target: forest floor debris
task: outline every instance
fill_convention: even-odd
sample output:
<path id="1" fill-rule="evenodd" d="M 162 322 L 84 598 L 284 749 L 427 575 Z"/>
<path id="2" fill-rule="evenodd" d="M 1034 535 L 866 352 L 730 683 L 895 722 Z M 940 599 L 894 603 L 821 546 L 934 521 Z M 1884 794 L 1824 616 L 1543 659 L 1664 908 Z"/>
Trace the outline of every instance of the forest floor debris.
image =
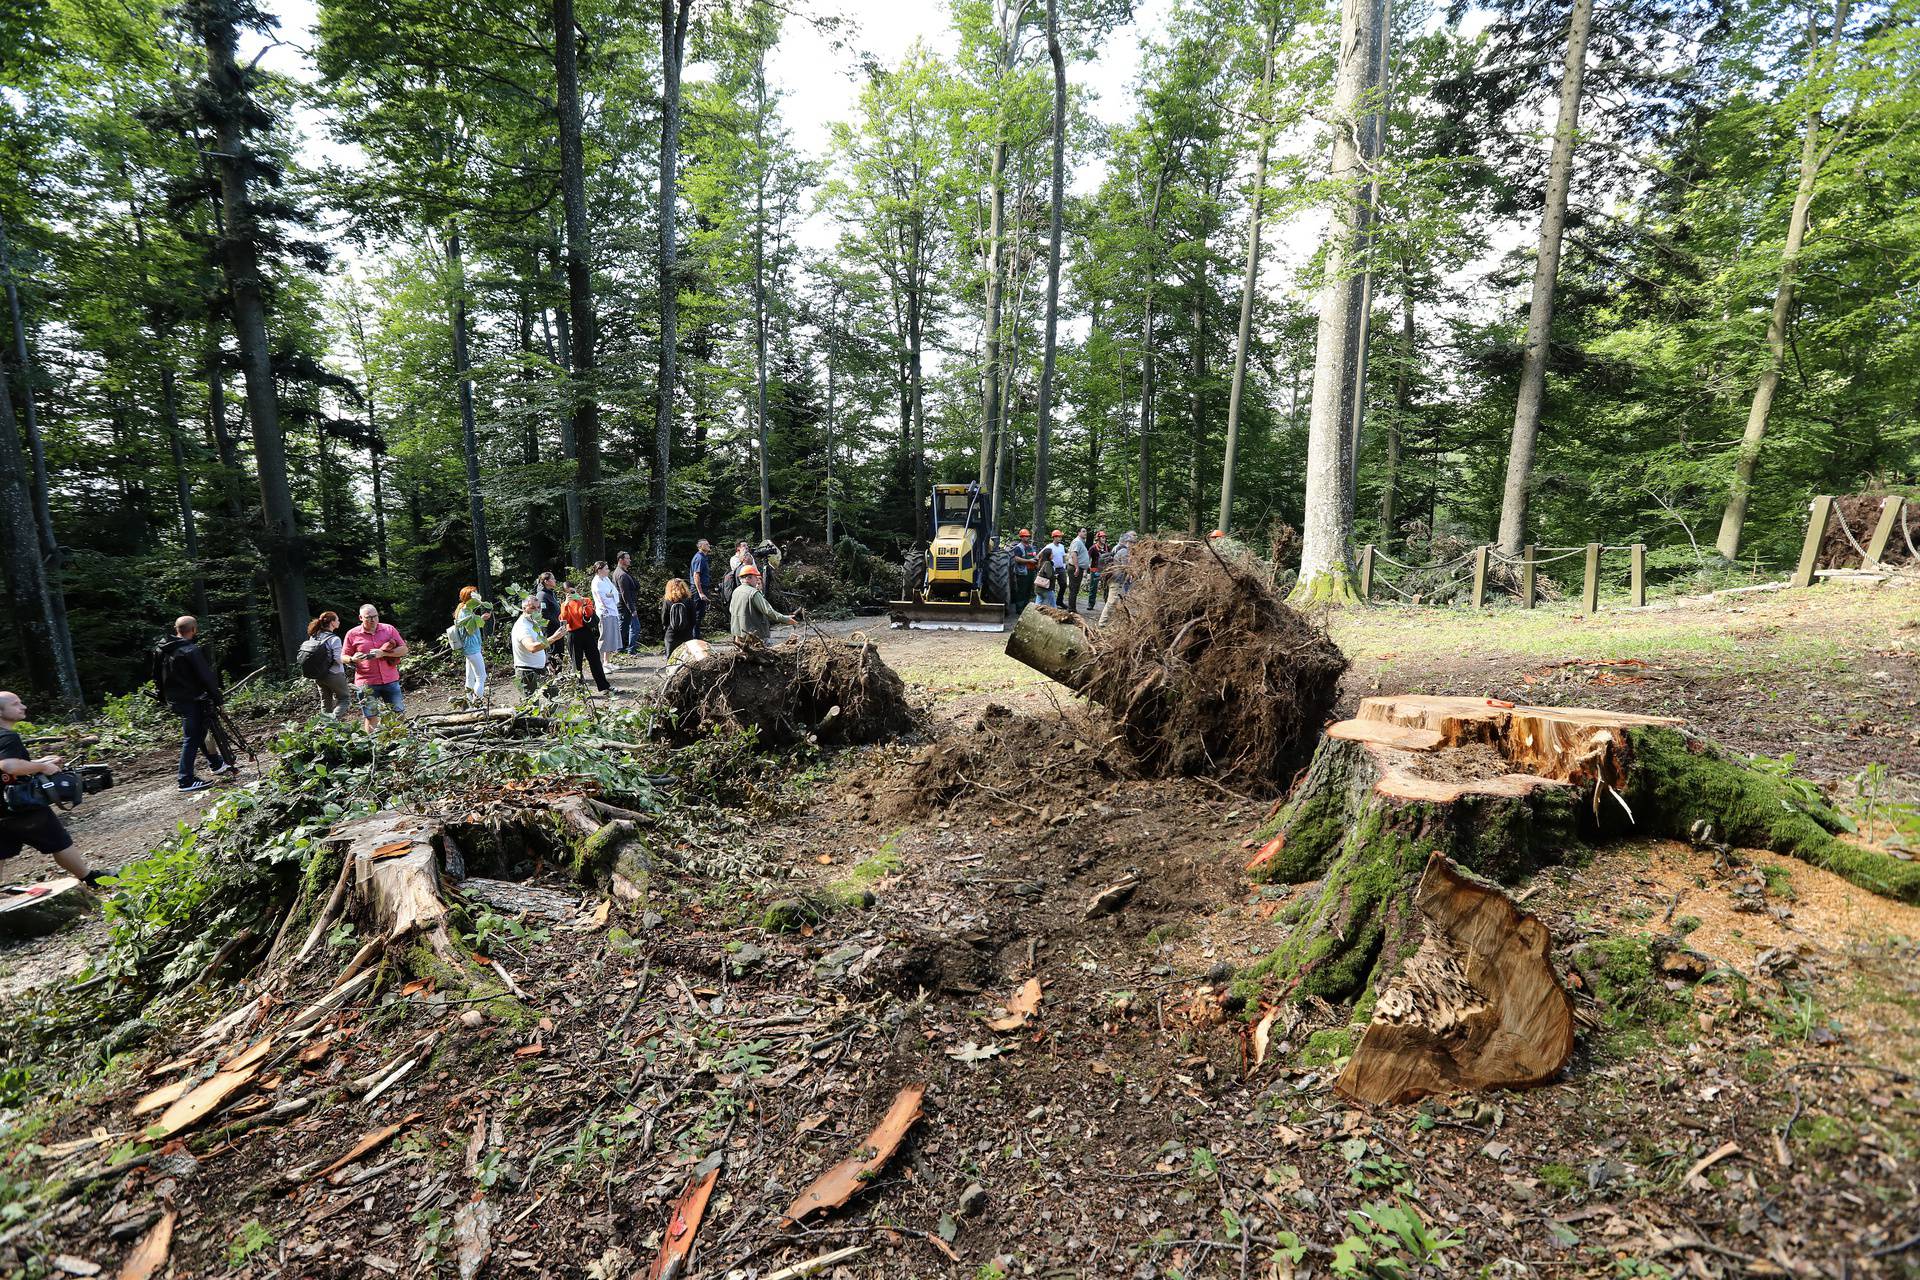
<path id="1" fill-rule="evenodd" d="M 603 928 L 570 930 L 536 912 L 491 916 L 488 952 L 514 971 L 525 1000 L 479 999 L 374 963 L 324 1006 L 365 939 L 329 936 L 299 979 L 265 1000 L 253 986 L 209 996 L 9 1124 L 0 1154 L 11 1218 L 0 1226 L 0 1267 L 62 1255 L 112 1271 L 164 1220 L 175 1274 L 223 1276 L 635 1274 L 661 1253 L 704 1160 L 721 1157 L 689 1261 L 699 1275 L 1039 1275 L 1327 1275 L 1336 1250 L 1385 1266 L 1599 1275 L 1901 1275 L 1920 1165 L 1914 1009 L 1920 1008 L 1920 911 L 1864 895 L 1817 868 L 1784 859 L 1665 843 L 1629 843 L 1536 876 L 1518 891 L 1564 950 L 1586 1028 L 1565 1080 L 1546 1089 L 1365 1111 L 1330 1092 L 1354 1032 L 1339 1011 L 1310 1003 L 1260 1011 L 1235 990 L 1236 971 L 1284 935 L 1297 889 L 1247 886 L 1240 869 L 1268 809 L 1202 782 L 1079 774 L 1040 786 L 1048 817 L 975 793 L 912 820 L 879 815 L 859 790 L 813 776 L 716 783 L 753 812 L 663 809 L 645 899 L 614 906 Z M 1886 640 L 1873 625 L 1839 647 L 1775 610 L 1714 624 L 1783 653 L 1782 711 L 1702 701 L 1693 722 L 1778 757 L 1805 733 L 1829 781 L 1893 758 L 1888 734 L 1852 731 L 1843 692 L 1856 680 L 1898 711 L 1920 680 L 1899 658 L 1830 663 Z M 165 1082 L 202 1076 L 319 1004 L 301 1048 L 271 1049 L 254 1084 L 165 1146 L 146 1142 L 132 1105 Z M 904 1086 L 925 1084 L 924 1116 L 846 1204 L 782 1231 L 797 1191 L 864 1145 Z M 1656 712 L 1706 668 L 1691 647 L 1641 643 L 1648 683 L 1597 687 L 1575 667 L 1550 672 L 1530 694 Z M 1480 649 L 1407 667 L 1401 684 L 1481 689 L 1486 668 L 1535 669 L 1483 629 Z M 760 927 L 769 901 L 856 879 L 876 898 L 779 935 Z M 1043 696 L 955 682 L 934 718 L 964 730 L 990 701 L 1058 720 Z M 1663 973 L 1655 956 L 1668 935 L 1714 962 L 1697 980 Z M 382 1148 L 291 1188 L 288 1171 L 326 1169 L 362 1138 L 415 1115 Z M 964 640 L 902 648 L 901 671 L 948 670 Z M 882 744 L 836 763 L 835 773 L 900 766 L 902 748 Z M 1031 979 L 1045 989 L 1038 1012 L 1012 1031 L 995 1029 Z M 382 1078 L 435 1035 L 424 1062 L 370 1101 L 355 1082 Z M 1093 895 L 1134 878 L 1138 887 L 1115 912 L 1084 919 Z M 529 882 L 556 894 L 578 893 L 557 865 L 534 861 Z M 1346 683 L 1356 693 L 1395 670 L 1366 657 Z M 233 1009 L 223 1044 L 189 1052 L 202 1029 Z M 1765 911 L 1737 910 L 1757 874 Z M 1013 755 L 991 776 L 1020 777 L 1031 762 Z M 701 767 L 739 765 L 715 745 Z"/>

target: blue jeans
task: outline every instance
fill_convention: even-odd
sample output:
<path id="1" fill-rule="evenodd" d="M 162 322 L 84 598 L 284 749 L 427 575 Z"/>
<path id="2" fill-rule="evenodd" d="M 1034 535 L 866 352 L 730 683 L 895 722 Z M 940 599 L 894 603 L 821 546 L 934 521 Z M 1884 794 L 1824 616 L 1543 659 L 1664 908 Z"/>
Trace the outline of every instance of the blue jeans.
<path id="1" fill-rule="evenodd" d="M 195 780 L 194 768 L 197 756 L 204 753 L 210 765 L 217 768 L 230 764 L 230 760 L 221 758 L 207 744 L 207 735 L 211 718 L 209 708 L 203 701 L 184 704 L 174 704 L 172 709 L 182 717 L 183 738 L 177 776 L 180 785 L 188 785 Z"/>
<path id="2" fill-rule="evenodd" d="M 381 684 L 363 684 L 358 687 L 363 715 L 368 720 L 375 719 L 380 713 L 379 704 L 383 703 L 396 714 L 405 715 L 404 697 L 400 683 L 395 681 Z"/>
<path id="3" fill-rule="evenodd" d="M 693 638 L 700 638 L 702 634 L 702 625 L 708 605 L 707 599 L 696 596 L 692 602 L 693 612 Z"/>
<path id="4" fill-rule="evenodd" d="M 637 654 L 640 649 L 640 636 L 641 630 L 639 617 L 635 614 L 627 614 L 622 616 L 623 638 L 622 650 L 629 654 Z"/>

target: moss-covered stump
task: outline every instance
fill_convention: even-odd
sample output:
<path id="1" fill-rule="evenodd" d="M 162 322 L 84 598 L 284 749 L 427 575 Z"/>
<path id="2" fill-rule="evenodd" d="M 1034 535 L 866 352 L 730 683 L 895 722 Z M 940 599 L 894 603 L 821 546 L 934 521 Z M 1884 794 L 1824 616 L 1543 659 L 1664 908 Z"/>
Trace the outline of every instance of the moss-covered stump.
<path id="1" fill-rule="evenodd" d="M 1253 879 L 1303 886 L 1287 917 L 1292 926 L 1276 948 L 1243 975 L 1243 981 L 1289 999 L 1319 998 L 1352 1008 L 1356 1023 L 1374 1016 L 1380 995 L 1419 950 L 1423 936 L 1417 888 L 1431 856 L 1439 855 L 1491 886 L 1507 885 L 1606 839 L 1627 835 L 1706 839 L 1767 848 L 1812 862 L 1871 890 L 1909 902 L 1920 901 L 1920 867 L 1834 838 L 1841 821 L 1808 784 L 1759 771 L 1688 735 L 1676 720 L 1573 708 L 1517 707 L 1485 699 L 1410 697 L 1364 699 L 1354 719 L 1331 726 L 1269 840 L 1247 867 Z"/>

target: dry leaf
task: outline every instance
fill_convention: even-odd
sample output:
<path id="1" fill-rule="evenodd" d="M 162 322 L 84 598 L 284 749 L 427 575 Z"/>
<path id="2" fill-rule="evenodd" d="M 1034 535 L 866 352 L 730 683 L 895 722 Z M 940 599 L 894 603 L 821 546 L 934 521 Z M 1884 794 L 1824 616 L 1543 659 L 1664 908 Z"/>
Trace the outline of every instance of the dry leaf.
<path id="1" fill-rule="evenodd" d="M 546 1053 L 546 1045 L 537 1043 L 520 1047 L 513 1051 L 513 1056 L 520 1058 L 528 1058 Z"/>
<path id="2" fill-rule="evenodd" d="M 1273 1006 L 1265 1011 L 1253 1029 L 1252 1035 L 1253 1053 L 1249 1076 L 1257 1073 L 1263 1063 L 1269 1049 L 1272 1026 L 1280 1015 L 1280 1006 Z"/>
<path id="3" fill-rule="evenodd" d="M 1042 999 L 1042 987 L 1037 977 L 1030 977 L 1007 1003 L 1005 1016 L 988 1020 L 986 1026 L 997 1032 L 1006 1032 L 1021 1029 L 1036 1012 Z"/>
<path id="4" fill-rule="evenodd" d="M 907 1133 L 923 1114 L 921 1106 L 927 1085 L 917 1084 L 900 1089 L 887 1112 L 859 1149 L 822 1174 L 797 1197 L 780 1220 L 781 1227 L 793 1225 L 816 1210 L 838 1208 L 870 1180 L 894 1154 Z"/>
<path id="5" fill-rule="evenodd" d="M 116 1280 L 149 1280 L 164 1268 L 168 1260 L 174 1227 L 177 1220 L 177 1212 L 169 1207 L 143 1237 L 116 1274 Z"/>

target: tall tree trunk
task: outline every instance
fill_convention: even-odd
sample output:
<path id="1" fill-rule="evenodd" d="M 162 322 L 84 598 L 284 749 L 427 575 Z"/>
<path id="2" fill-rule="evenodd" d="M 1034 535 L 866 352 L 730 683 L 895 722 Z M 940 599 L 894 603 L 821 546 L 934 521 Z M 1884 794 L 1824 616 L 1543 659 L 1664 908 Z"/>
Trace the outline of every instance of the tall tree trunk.
<path id="1" fill-rule="evenodd" d="M 1351 276 L 1361 216 L 1361 162 L 1355 136 L 1367 95 L 1377 39 L 1373 24 L 1378 12 L 1378 0 L 1344 0 L 1339 45 L 1339 62 L 1331 115 L 1335 123 L 1330 176 L 1345 193 L 1337 204 L 1327 238 L 1319 311 L 1308 432 L 1301 571 L 1292 598 L 1301 603 L 1357 603 L 1351 555 L 1353 516 L 1348 479 L 1350 369 L 1349 348 L 1357 299 Z"/>
<path id="2" fill-rule="evenodd" d="M 1138 522 L 1141 533 L 1149 533 L 1153 530 L 1151 469 L 1152 465 L 1151 433 L 1154 402 L 1154 361 L 1153 357 L 1155 306 L 1158 278 L 1158 247 L 1155 241 L 1165 182 L 1174 157 L 1171 152 L 1156 176 L 1147 227 L 1147 257 L 1148 267 L 1143 311 L 1139 410 L 1138 415 Z"/>
<path id="3" fill-rule="evenodd" d="M 491 556 L 482 495 L 468 341 L 467 291 L 458 223 L 448 223 L 446 253 L 451 295 L 451 344 L 462 432 L 463 457 L 474 548 L 476 584 L 483 599 L 492 600 Z"/>
<path id="4" fill-rule="evenodd" d="M 834 358 L 834 349 L 838 339 L 840 291 L 837 285 L 829 302 L 828 322 L 824 334 L 823 352 L 826 366 L 826 393 L 823 490 L 824 506 L 824 541 L 831 557 L 834 545 L 834 460 L 837 399 L 837 363 Z"/>
<path id="5" fill-rule="evenodd" d="M 578 479 L 578 451 L 574 433 L 574 419 L 570 412 L 564 411 L 558 416 L 562 458 L 571 468 L 564 495 L 565 533 L 571 564 L 582 567 L 589 562 L 585 548 L 581 497 Z M 572 365 L 571 327 L 565 308 L 555 307 L 552 311 L 553 329 L 549 336 L 549 358 L 571 375 Z M 542 307 L 542 328 L 547 325 L 549 311 Z M 557 252 L 552 263 L 558 273 L 559 265 Z"/>
<path id="6" fill-rule="evenodd" d="M 596 379 L 597 330 L 592 292 L 591 241 L 585 198 L 583 125 L 578 78 L 577 31 L 572 0 L 552 0 L 565 252 L 565 269 L 572 334 L 571 412 L 581 513 L 579 538 L 588 562 L 604 556 L 604 527 L 597 488 L 600 480 L 599 401 Z"/>
<path id="7" fill-rule="evenodd" d="M 1359 213 L 1359 273 L 1353 284 L 1356 297 L 1351 323 L 1353 334 L 1347 354 L 1349 366 L 1347 411 L 1349 424 L 1347 505 L 1356 507 L 1362 435 L 1367 405 L 1368 364 L 1375 276 L 1373 263 L 1380 187 L 1380 162 L 1384 151 L 1391 37 L 1391 0 L 1379 0 L 1375 16 L 1375 46 L 1369 77 L 1372 99 L 1361 133 L 1361 161 L 1369 176 Z"/>
<path id="8" fill-rule="evenodd" d="M 0 547 L 4 548 L 5 579 L 10 589 L 11 614 L 19 627 L 24 660 L 32 677 L 41 689 L 56 690 L 60 680 L 51 660 L 53 649 L 51 607 L 30 492 L 28 467 L 20 448 L 20 434 L 11 397 L 5 361 L 0 363 L 0 536 Z"/>
<path id="9" fill-rule="evenodd" d="M 678 170 L 682 108 L 681 79 L 692 0 L 660 0 L 663 77 L 658 203 L 658 252 L 659 323 L 654 452 L 651 497 L 653 512 L 653 558 L 656 565 L 664 565 L 669 557 L 668 481 L 671 465 L 674 390 L 677 377 L 677 296 L 678 282 L 676 225 Z"/>
<path id="10" fill-rule="evenodd" d="M 49 652 L 61 700 L 76 708 L 84 703 L 68 622 L 62 577 L 64 557 L 51 517 L 49 478 L 33 392 L 32 370 L 10 245 L 4 221 L 0 219 L 0 277 L 4 278 L 6 298 L 13 332 L 13 356 L 20 385 L 21 406 L 31 463 L 31 499 L 49 609 Z"/>
<path id="11" fill-rule="evenodd" d="M 1401 433 L 1410 416 L 1412 372 L 1416 349 L 1416 333 L 1410 269 L 1404 273 L 1401 293 L 1402 309 L 1402 346 L 1400 363 L 1395 375 L 1395 412 L 1388 425 L 1386 440 L 1386 457 L 1379 511 L 1384 545 L 1390 548 L 1394 545 L 1397 495 L 1401 457 Z"/>
<path id="12" fill-rule="evenodd" d="M 1809 23 L 1808 84 L 1810 101 L 1800 155 L 1798 177 L 1767 334 L 1768 362 L 1753 395 L 1738 454 L 1735 475 L 1716 540 L 1716 551 L 1730 561 L 1739 551 L 1757 460 L 1784 365 L 1787 329 L 1793 302 L 1798 259 L 1803 248 L 1817 176 L 1832 148 L 1821 150 L 1823 80 L 1830 72 L 1850 7 L 1849 0 L 1836 0 L 1830 39 L 1823 48 L 1817 17 Z"/>
<path id="13" fill-rule="evenodd" d="M 205 328 L 202 357 L 202 374 L 206 388 L 206 403 L 209 433 L 221 465 L 220 487 L 231 526 L 236 531 L 244 529 L 246 522 L 244 498 L 245 476 L 234 436 L 227 422 L 225 373 L 218 329 L 210 313 Z M 266 588 L 257 566 L 252 575 L 252 588 L 242 594 L 242 626 L 248 670 L 256 668 L 266 662 L 266 645 L 255 602 Z"/>
<path id="14" fill-rule="evenodd" d="M 767 313 L 764 270 L 765 250 L 767 163 L 764 134 L 766 99 L 764 48 L 762 44 L 755 66 L 756 207 L 754 237 L 754 280 L 756 420 L 761 541 L 765 543 L 772 540 L 769 444 L 767 422 Z"/>
<path id="15" fill-rule="evenodd" d="M 170 456 L 175 475 L 176 491 L 181 527 L 183 552 L 191 568 L 193 605 L 196 616 L 205 615 L 208 611 L 205 573 L 201 561 L 197 518 L 194 508 L 192 479 L 188 464 L 182 427 L 179 414 L 176 378 L 173 369 L 163 365 L 160 372 L 163 424 L 168 440 Z"/>
<path id="16" fill-rule="evenodd" d="M 249 191 L 251 165 L 243 122 L 254 112 L 236 56 L 236 31 L 225 11 L 206 4 L 195 9 L 207 55 L 224 222 L 220 248 L 231 303 L 259 483 L 269 584 L 275 608 L 281 662 L 291 663 L 305 639 L 308 609 L 305 581 L 305 551 L 288 480 L 286 455 L 272 367 L 258 248 L 259 233 Z"/>
<path id="17" fill-rule="evenodd" d="M 1205 303 L 1206 275 L 1204 257 L 1196 261 L 1190 312 L 1191 329 L 1189 354 L 1191 439 L 1188 512 L 1190 534 L 1199 535 L 1201 522 L 1203 457 L 1205 438 L 1205 399 L 1203 385 L 1206 375 L 1205 342 Z"/>
<path id="18" fill-rule="evenodd" d="M 990 489 L 994 460 L 993 452 L 1002 411 L 1000 395 L 1002 260 L 1002 244 L 1005 198 L 1005 169 L 1008 147 L 1004 134 L 1005 123 L 996 118 L 997 137 L 992 156 L 989 180 L 990 185 L 986 296 L 985 360 L 983 371 L 983 413 L 981 446 L 979 460 L 979 483 L 983 491 Z"/>
<path id="19" fill-rule="evenodd" d="M 1278 32 L 1278 15 L 1270 15 L 1266 31 L 1260 98 L 1261 122 L 1254 175 L 1253 199 L 1250 213 L 1246 262 L 1242 283 L 1234 362 L 1231 378 L 1222 471 L 1218 527 L 1230 532 L 1237 460 L 1239 424 L 1251 330 L 1252 310 L 1258 282 L 1265 191 L 1272 131 L 1267 115 L 1271 110 L 1271 92 Z"/>
<path id="20" fill-rule="evenodd" d="M 1042 368 L 1038 390 L 1036 441 L 1033 468 L 1032 528 L 1037 531 L 1047 527 L 1049 472 L 1058 321 L 1058 305 L 1062 250 L 1065 160 L 1064 156 L 1067 85 L 1063 52 L 1058 33 L 1057 0 L 1047 0 L 1046 20 L 1048 53 L 1053 73 L 1053 102 L 1049 208 L 1050 212 Z"/>
<path id="21" fill-rule="evenodd" d="M 914 507 L 917 513 L 931 497 L 926 475 L 922 353 L 923 327 L 922 292 L 924 288 L 923 265 L 925 246 L 925 229 L 916 224 L 911 236 L 911 260 L 907 301 L 907 316 L 909 363 L 909 393 L 913 434 L 912 465 Z"/>
<path id="22" fill-rule="evenodd" d="M 1522 372 L 1518 390 L 1498 536 L 1499 547 L 1506 555 L 1518 555 L 1526 539 L 1532 465 L 1542 412 L 1554 299 L 1578 124 L 1582 81 L 1594 0 L 1575 0 L 1569 23 L 1567 47 L 1552 154 L 1539 236 Z"/>

